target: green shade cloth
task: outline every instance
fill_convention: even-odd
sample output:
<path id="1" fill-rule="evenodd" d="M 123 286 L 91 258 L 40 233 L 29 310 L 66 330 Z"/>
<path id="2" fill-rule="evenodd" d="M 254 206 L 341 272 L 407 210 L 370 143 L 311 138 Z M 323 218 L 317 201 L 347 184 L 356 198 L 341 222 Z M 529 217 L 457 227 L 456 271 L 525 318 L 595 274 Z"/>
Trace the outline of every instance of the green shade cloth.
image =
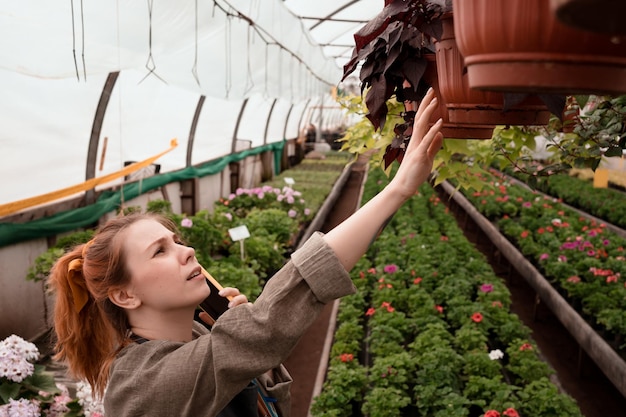
<path id="1" fill-rule="evenodd" d="M 54 215 L 38 219 L 25 223 L 0 223 L 0 247 L 34 239 L 51 236 L 61 233 L 73 231 L 85 227 L 90 227 L 106 214 L 118 209 L 123 199 L 127 201 L 158 188 L 173 182 L 178 182 L 194 178 L 200 178 L 221 172 L 228 164 L 239 161 L 247 157 L 270 151 L 274 153 L 274 161 L 275 173 L 279 173 L 279 169 L 285 142 L 281 141 L 232 154 L 196 167 L 190 167 L 177 171 L 157 175 L 123 186 L 123 190 L 102 192 L 95 204 L 58 213 Z"/>

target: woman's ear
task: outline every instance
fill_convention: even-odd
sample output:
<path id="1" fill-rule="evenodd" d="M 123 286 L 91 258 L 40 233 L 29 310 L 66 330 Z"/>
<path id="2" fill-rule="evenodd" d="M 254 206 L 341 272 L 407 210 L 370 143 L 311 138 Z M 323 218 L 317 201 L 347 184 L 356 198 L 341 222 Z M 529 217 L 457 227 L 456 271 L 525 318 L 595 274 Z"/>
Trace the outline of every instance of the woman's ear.
<path id="1" fill-rule="evenodd" d="M 131 292 L 126 289 L 117 289 L 109 291 L 108 298 L 116 305 L 122 308 L 127 309 L 134 309 L 138 308 L 141 304 L 141 300 L 137 297 Z"/>

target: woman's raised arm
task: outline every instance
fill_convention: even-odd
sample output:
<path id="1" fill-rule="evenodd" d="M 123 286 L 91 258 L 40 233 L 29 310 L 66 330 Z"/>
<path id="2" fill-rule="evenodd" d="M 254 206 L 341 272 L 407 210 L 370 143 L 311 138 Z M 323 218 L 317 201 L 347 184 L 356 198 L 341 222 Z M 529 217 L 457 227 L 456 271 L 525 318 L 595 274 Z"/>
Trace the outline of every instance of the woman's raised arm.
<path id="1" fill-rule="evenodd" d="M 402 204 L 412 196 L 431 173 L 435 156 L 441 146 L 443 138 L 439 131 L 442 125 L 441 118 L 429 128 L 429 121 L 438 104 L 432 87 L 421 102 L 416 114 L 412 136 L 401 164 L 396 174 L 390 183 L 378 194 L 348 218 L 324 236 L 325 241 L 334 251 L 344 267 L 349 271 L 364 254 L 373 240 L 392 215 L 400 208 Z"/>

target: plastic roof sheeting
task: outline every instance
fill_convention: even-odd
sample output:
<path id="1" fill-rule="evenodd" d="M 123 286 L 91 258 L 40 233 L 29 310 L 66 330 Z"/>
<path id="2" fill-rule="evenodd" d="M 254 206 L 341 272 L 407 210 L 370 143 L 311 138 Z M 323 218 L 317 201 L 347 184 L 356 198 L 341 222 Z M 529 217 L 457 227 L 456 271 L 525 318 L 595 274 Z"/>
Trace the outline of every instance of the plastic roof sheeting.
<path id="1" fill-rule="evenodd" d="M 0 204 L 44 194 L 119 170 L 129 161 L 138 161 L 169 149 L 170 140 L 177 137 L 179 146 L 158 160 L 163 173 L 231 154 L 235 138 L 239 149 L 294 138 L 309 121 L 327 130 L 346 123 L 345 116 L 329 94 L 342 78 L 342 65 L 337 46 L 349 60 L 353 32 L 382 8 L 382 0 L 343 1 L 217 0 L 150 0 L 142 2 L 126 0 L 107 2 L 24 0 L 0 5 L 0 87 L 3 92 L 0 106 L 2 158 Z M 101 121 L 95 116 L 109 76 L 120 72 L 113 87 Z M 201 97 L 203 102 L 192 143 L 190 131 Z M 97 146 L 97 160 L 88 161 L 88 149 Z M 334 22 L 329 16 L 344 18 L 346 22 Z"/>

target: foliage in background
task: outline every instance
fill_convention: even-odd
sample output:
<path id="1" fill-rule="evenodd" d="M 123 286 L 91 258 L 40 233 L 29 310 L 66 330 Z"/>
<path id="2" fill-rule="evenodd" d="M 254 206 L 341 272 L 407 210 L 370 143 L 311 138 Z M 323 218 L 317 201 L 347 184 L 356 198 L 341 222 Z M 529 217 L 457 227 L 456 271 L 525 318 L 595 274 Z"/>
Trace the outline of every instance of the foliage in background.
<path id="1" fill-rule="evenodd" d="M 498 278 L 482 255 L 466 238 L 431 187 L 424 185 L 396 214 L 376 241 L 350 273 L 359 292 L 341 300 L 338 315 L 338 325 L 331 351 L 326 381 L 320 395 L 314 399 L 311 411 L 315 417 L 347 417 L 355 415 L 382 416 L 506 416 L 563 417 L 582 416 L 573 398 L 559 391 L 549 378 L 554 371 L 540 358 L 538 348 L 531 338 L 530 331 L 510 309 L 511 295 L 502 279 Z M 364 192 L 364 201 L 377 193 L 388 183 L 380 169 L 370 170 Z"/>
<path id="2" fill-rule="evenodd" d="M 621 155 L 626 146 L 626 95 L 614 98 L 591 96 L 570 97 L 563 122 L 553 115 L 548 126 L 497 126 L 491 140 L 469 140 L 447 139 L 435 162 L 436 184 L 453 178 L 458 188 L 480 190 L 486 185 L 476 179 L 476 175 L 480 174 L 485 166 L 494 166 L 501 170 L 514 169 L 523 174 L 531 184 L 539 177 L 548 176 L 574 168 L 585 168 L 596 170 L 603 158 Z M 403 104 L 393 96 L 386 102 L 388 122 L 383 129 L 376 131 L 365 117 L 349 128 L 340 140 L 343 144 L 341 150 L 354 155 L 371 153 L 373 163 L 385 168 L 384 157 L 387 147 L 393 142 L 395 135 L 392 125 L 402 122 L 404 115 Z M 337 101 L 349 113 L 366 116 L 367 110 L 361 96 L 340 96 Z M 532 164 L 539 159 L 542 164 Z M 390 173 L 390 166 L 385 171 Z M 583 110 L 578 114 L 579 107 Z"/>
<path id="3" fill-rule="evenodd" d="M 605 224 L 595 219 L 590 219 L 573 210 L 554 197 L 546 196 L 510 181 L 501 174 L 494 173 L 482 177 L 483 181 L 493 184 L 492 191 L 464 193 L 466 197 L 480 213 L 496 224 L 504 236 L 515 245 L 528 261 L 532 263 L 555 288 L 589 324 L 617 353 L 626 359 L 626 288 L 623 281 L 626 276 L 626 240 L 607 228 Z"/>
<path id="4" fill-rule="evenodd" d="M 587 96 L 570 97 L 564 123 L 555 118 L 546 126 L 510 126 L 495 132 L 493 140 L 494 150 L 500 157 L 500 170 L 513 166 L 530 177 L 547 176 L 573 168 L 588 168 L 595 171 L 605 157 L 621 157 L 626 147 L 626 96 L 613 97 Z M 545 141 L 545 155 L 540 158 L 535 154 L 537 137 L 542 137 Z M 536 159 L 542 159 L 543 164 L 539 167 L 528 163 Z"/>
<path id="5" fill-rule="evenodd" d="M 491 141 L 483 140 L 469 140 L 445 139 L 443 145 L 443 149 L 438 153 L 434 165 L 435 174 L 434 183 L 438 184 L 450 178 L 457 178 L 459 186 L 465 188 L 482 189 L 485 185 L 476 179 L 476 175 L 484 171 L 483 164 L 491 162 L 497 157 L 491 147 Z M 388 111 L 387 116 L 389 120 L 381 130 L 375 131 L 367 119 L 363 118 L 349 128 L 341 139 L 342 145 L 341 151 L 357 156 L 366 153 L 370 154 L 370 163 L 381 168 L 389 175 L 391 171 L 396 165 L 387 165 L 384 159 L 386 150 L 395 138 L 394 125 L 403 120 L 404 106 L 394 98 L 387 101 Z M 338 98 L 340 105 L 350 113 L 361 115 L 366 113 L 365 104 L 360 96 L 343 96 Z"/>

